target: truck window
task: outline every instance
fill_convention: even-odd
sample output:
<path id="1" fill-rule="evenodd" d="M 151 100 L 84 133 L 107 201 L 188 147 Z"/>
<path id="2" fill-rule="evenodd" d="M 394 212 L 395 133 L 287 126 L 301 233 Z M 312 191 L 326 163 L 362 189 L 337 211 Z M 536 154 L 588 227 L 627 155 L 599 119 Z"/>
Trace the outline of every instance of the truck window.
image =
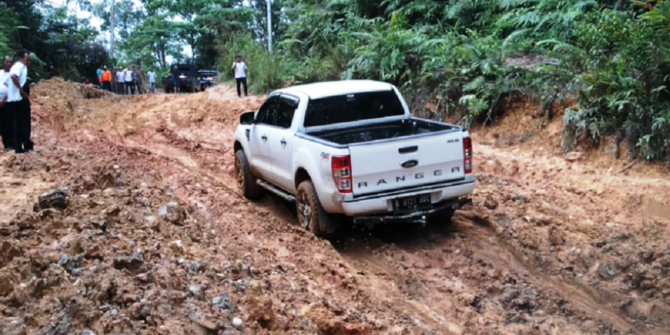
<path id="1" fill-rule="evenodd" d="M 257 114 L 256 119 L 256 124 L 271 124 L 272 114 L 274 114 L 273 109 L 274 111 L 277 100 L 277 96 L 273 96 L 268 98 L 260 108 Z"/>
<path id="2" fill-rule="evenodd" d="M 311 127 L 379 118 L 393 116 L 400 116 L 404 115 L 404 110 L 398 97 L 393 90 L 384 91 L 366 92 L 335 96 L 318 99 L 310 100 L 307 109 L 304 124 L 305 127 Z"/>
<path id="3" fill-rule="evenodd" d="M 297 105 L 296 100 L 290 99 L 282 96 L 278 99 L 277 106 L 274 112 L 271 123 L 273 125 L 282 128 L 290 128 Z"/>

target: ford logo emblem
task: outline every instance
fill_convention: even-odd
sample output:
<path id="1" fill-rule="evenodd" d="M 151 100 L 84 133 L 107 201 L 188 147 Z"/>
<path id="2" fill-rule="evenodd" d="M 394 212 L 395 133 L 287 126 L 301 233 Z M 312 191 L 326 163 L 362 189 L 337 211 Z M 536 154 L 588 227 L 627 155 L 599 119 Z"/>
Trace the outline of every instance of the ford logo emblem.
<path id="1" fill-rule="evenodd" d="M 414 167 L 418 165 L 418 161 L 416 160 L 408 160 L 403 162 L 402 161 L 401 166 L 404 168 L 410 168 Z"/>

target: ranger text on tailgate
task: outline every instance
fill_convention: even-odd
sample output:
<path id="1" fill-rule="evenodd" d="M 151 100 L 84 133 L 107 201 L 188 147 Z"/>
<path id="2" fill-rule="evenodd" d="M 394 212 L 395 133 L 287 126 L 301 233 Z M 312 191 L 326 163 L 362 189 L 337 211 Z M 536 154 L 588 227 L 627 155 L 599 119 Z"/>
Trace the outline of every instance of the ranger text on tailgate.
<path id="1" fill-rule="evenodd" d="M 472 144 L 468 131 L 458 126 L 412 117 L 405 101 L 395 86 L 382 82 L 362 80 L 348 80 L 290 87 L 273 92 L 257 111 L 242 114 L 235 135 L 235 170 L 239 188 L 245 197 L 252 199 L 259 198 L 264 190 L 268 190 L 296 204 L 300 224 L 317 236 L 323 236 L 337 229 L 343 217 L 351 217 L 355 223 L 372 224 L 391 222 L 416 222 L 424 224 L 433 217 L 448 219 L 455 209 L 471 202 L 468 196 L 473 190 L 475 182 L 472 175 Z"/>

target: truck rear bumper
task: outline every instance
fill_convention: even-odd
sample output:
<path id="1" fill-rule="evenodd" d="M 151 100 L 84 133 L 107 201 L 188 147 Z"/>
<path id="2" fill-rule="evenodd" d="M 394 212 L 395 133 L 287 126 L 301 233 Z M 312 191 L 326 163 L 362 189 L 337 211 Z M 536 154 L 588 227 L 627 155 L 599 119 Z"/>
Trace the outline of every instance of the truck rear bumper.
<path id="1" fill-rule="evenodd" d="M 462 199 L 457 199 L 436 205 L 429 209 L 421 210 L 407 214 L 389 215 L 358 216 L 353 218 L 354 223 L 367 224 L 392 223 L 406 222 L 415 223 L 426 223 L 426 218 L 444 211 L 450 210 L 454 210 L 472 203 L 471 198 L 464 198 Z"/>
<path id="2" fill-rule="evenodd" d="M 475 180 L 469 175 L 465 179 L 453 182 L 446 183 L 421 187 L 401 192 L 365 196 L 357 199 L 346 200 L 342 202 L 342 207 L 346 216 L 353 217 L 355 222 L 360 222 L 368 220 L 373 217 L 390 219 L 395 217 L 399 221 L 411 221 L 411 218 L 424 216 L 433 214 L 454 205 L 462 206 L 459 199 L 468 195 L 474 190 Z M 431 194 L 431 208 L 424 209 L 413 212 L 399 214 L 393 213 L 393 206 L 392 201 L 397 198 L 422 194 Z"/>

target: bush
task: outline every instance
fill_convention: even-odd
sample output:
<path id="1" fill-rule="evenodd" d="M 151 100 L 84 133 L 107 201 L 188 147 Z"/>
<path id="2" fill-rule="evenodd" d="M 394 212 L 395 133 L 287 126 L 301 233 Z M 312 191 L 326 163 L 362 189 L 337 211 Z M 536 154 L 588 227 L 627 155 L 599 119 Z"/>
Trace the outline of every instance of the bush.
<path id="1" fill-rule="evenodd" d="M 649 13 L 636 17 L 621 12 L 607 11 L 591 13 L 576 29 L 576 46 L 584 51 L 583 72 L 575 77 L 575 81 L 580 89 L 578 94 L 581 111 L 571 111 L 565 115 L 564 148 L 570 149 L 582 141 L 586 140 L 595 145 L 599 145 L 601 137 L 619 132 L 618 140 L 626 138 L 632 150 L 629 154 L 633 157 L 640 155 L 647 160 L 670 159 L 670 95 L 667 89 L 670 72 L 670 40 L 667 33 L 662 33 L 663 27 L 657 24 L 669 21 L 659 20 L 657 16 L 668 15 L 670 3 L 666 1 L 661 3 Z"/>

